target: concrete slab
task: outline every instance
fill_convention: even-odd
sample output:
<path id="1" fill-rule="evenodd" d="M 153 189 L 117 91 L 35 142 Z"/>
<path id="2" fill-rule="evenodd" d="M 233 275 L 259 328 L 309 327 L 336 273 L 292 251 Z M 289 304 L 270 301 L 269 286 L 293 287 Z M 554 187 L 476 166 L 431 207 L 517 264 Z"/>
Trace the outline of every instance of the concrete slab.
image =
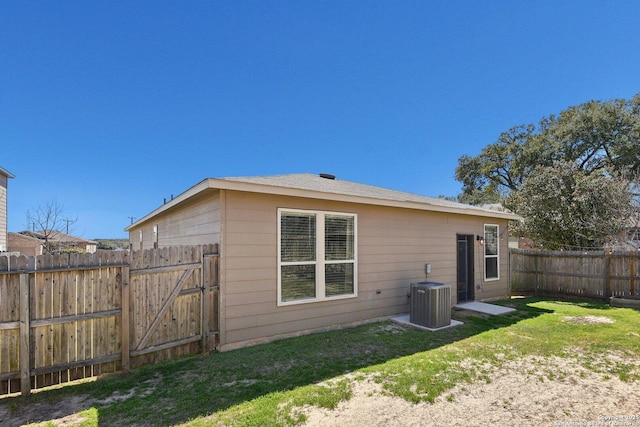
<path id="1" fill-rule="evenodd" d="M 473 301 L 475 302 L 468 302 L 455 305 L 456 309 L 457 308 L 474 311 L 486 314 L 495 315 L 500 315 L 515 311 L 515 309 L 481 302 Z"/>
<path id="2" fill-rule="evenodd" d="M 449 325 L 438 328 L 430 328 L 420 325 L 415 324 L 410 322 L 410 314 L 399 316 L 391 318 L 391 320 L 397 323 L 404 325 L 409 326 L 428 331 L 436 331 L 449 328 L 456 326 L 463 325 L 463 322 L 458 321 L 451 318 L 451 322 Z"/>

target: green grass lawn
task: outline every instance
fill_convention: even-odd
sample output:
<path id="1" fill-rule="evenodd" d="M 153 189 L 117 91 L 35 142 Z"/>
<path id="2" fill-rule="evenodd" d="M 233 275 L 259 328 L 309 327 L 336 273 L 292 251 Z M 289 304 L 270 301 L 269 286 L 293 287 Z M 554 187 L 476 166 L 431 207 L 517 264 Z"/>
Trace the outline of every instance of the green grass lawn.
<path id="1" fill-rule="evenodd" d="M 464 321 L 464 325 L 435 332 L 428 332 L 387 322 L 289 339 L 255 347 L 201 357 L 194 357 L 140 369 L 126 375 L 116 375 L 93 382 L 36 393 L 28 398 L 12 398 L 0 400 L 0 414 L 6 414 L 0 424 L 25 411 L 32 411 L 37 421 L 46 421 L 47 408 L 64 408 L 69 401 L 76 403 L 61 415 L 75 415 L 78 425 L 187 425 L 191 426 L 220 425 L 256 426 L 261 425 L 296 425 L 304 421 L 304 416 L 294 409 L 308 404 L 333 409 L 341 400 L 351 398 L 353 377 L 373 377 L 390 394 L 414 402 L 431 402 L 457 383 L 487 380 L 490 367 L 499 367 L 506 362 L 530 356 L 571 358 L 587 369 L 627 381 L 639 381 L 638 359 L 640 352 L 640 312 L 630 309 L 612 308 L 603 303 L 558 301 L 538 298 L 518 298 L 497 302 L 517 308 L 515 312 L 500 316 L 490 316 L 454 309 L 453 318 Z M 588 321 L 605 318 L 611 323 Z M 605 354 L 615 354 L 617 358 L 604 358 Z"/>

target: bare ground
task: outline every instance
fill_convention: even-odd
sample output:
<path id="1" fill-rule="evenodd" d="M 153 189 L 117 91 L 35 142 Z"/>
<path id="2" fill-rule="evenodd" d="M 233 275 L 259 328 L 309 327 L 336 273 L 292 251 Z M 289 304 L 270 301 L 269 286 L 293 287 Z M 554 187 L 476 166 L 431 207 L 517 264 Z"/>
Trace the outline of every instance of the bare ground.
<path id="1" fill-rule="evenodd" d="M 520 426 L 621 425 L 640 426 L 640 384 L 636 382 L 624 382 L 617 378 L 587 370 L 572 360 L 559 358 L 543 359 L 530 357 L 526 359 L 508 363 L 493 372 L 490 381 L 471 384 L 460 384 L 436 399 L 434 403 L 413 404 L 403 399 L 385 394 L 381 385 L 370 379 L 354 383 L 354 395 L 350 400 L 341 402 L 335 410 L 307 407 L 301 409 L 307 416 L 306 427 L 393 426 Z"/>

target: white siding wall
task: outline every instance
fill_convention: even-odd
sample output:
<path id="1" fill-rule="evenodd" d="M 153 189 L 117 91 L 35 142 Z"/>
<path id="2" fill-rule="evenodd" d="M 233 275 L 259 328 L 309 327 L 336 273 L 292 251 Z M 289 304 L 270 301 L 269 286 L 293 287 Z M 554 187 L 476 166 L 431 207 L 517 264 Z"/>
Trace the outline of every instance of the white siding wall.
<path id="1" fill-rule="evenodd" d="M 424 263 L 431 263 L 433 269 L 428 280 L 446 283 L 452 285 L 452 304 L 456 303 L 456 234 L 483 235 L 485 223 L 498 223 L 503 234 L 500 250 L 500 281 L 482 282 L 484 259 L 481 245 L 474 241 L 476 283 L 482 287 L 475 290 L 477 300 L 487 300 L 508 296 L 508 256 L 507 222 L 486 218 L 365 205 L 227 191 L 224 200 L 225 227 L 222 237 L 221 274 L 222 294 L 221 343 L 229 348 L 349 323 L 355 323 L 408 312 L 408 292 L 410 283 L 425 280 Z M 277 307 L 277 211 L 278 207 L 358 213 L 358 290 L 358 298 Z"/>

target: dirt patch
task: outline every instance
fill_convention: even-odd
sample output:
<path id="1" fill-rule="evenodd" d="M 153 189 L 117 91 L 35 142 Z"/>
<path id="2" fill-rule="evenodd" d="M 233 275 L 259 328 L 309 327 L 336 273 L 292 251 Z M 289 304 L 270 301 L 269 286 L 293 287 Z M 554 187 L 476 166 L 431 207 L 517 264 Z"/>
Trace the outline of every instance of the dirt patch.
<path id="1" fill-rule="evenodd" d="M 615 322 L 614 320 L 608 317 L 602 316 L 598 316 L 589 315 L 585 316 L 567 316 L 563 318 L 563 321 L 571 323 L 582 324 L 611 324 Z"/>
<path id="2" fill-rule="evenodd" d="M 29 423 L 52 420 L 56 425 L 71 426 L 79 425 L 85 420 L 77 414 L 91 407 L 92 401 L 85 396 L 72 396 L 62 401 L 51 404 L 50 402 L 38 403 L 32 403 L 27 406 L 21 407 L 9 408 L 5 405 L 0 406 L 0 425 L 8 427 L 18 427 Z"/>
<path id="3" fill-rule="evenodd" d="M 570 360 L 559 358 L 544 359 L 538 358 L 529 358 L 507 363 L 501 368 L 494 370 L 489 381 L 470 384 L 460 384 L 436 399 L 435 403 L 412 404 L 400 398 L 384 395 L 381 385 L 370 379 L 354 382 L 354 395 L 350 400 L 340 403 L 334 411 L 313 407 L 302 408 L 308 418 L 305 427 L 352 426 L 443 426 L 528 425 L 546 426 L 599 424 L 604 425 L 615 417 L 640 417 L 640 385 L 636 382 L 626 382 L 589 371 Z M 635 418 L 636 425 L 640 425 L 640 418 Z"/>
<path id="4" fill-rule="evenodd" d="M 399 324 L 390 322 L 391 323 L 383 323 L 379 326 L 375 328 L 372 328 L 371 331 L 375 333 L 381 332 L 395 334 L 404 332 L 407 328 Z"/>
<path id="5" fill-rule="evenodd" d="M 115 402 L 124 401 L 134 396 L 143 397 L 152 393 L 162 381 L 162 375 L 157 375 L 125 393 L 115 392 L 106 399 L 99 400 L 83 395 L 77 395 L 55 402 L 31 402 L 27 404 L 17 404 L 13 407 L 6 404 L 0 405 L 0 427 L 17 427 L 32 423 L 48 421 L 57 426 L 79 426 L 86 420 L 79 413 L 98 405 L 107 405 Z"/>
<path id="6" fill-rule="evenodd" d="M 105 399 L 101 400 L 97 400 L 95 403 L 102 405 L 107 405 L 116 402 L 121 401 L 125 401 L 129 399 L 134 396 L 141 397 L 145 397 L 149 395 L 154 392 L 159 384 L 161 384 L 163 378 L 161 374 L 156 374 L 153 378 L 146 381 L 142 383 L 140 387 L 136 387 L 123 394 L 116 391 L 109 397 Z"/>

